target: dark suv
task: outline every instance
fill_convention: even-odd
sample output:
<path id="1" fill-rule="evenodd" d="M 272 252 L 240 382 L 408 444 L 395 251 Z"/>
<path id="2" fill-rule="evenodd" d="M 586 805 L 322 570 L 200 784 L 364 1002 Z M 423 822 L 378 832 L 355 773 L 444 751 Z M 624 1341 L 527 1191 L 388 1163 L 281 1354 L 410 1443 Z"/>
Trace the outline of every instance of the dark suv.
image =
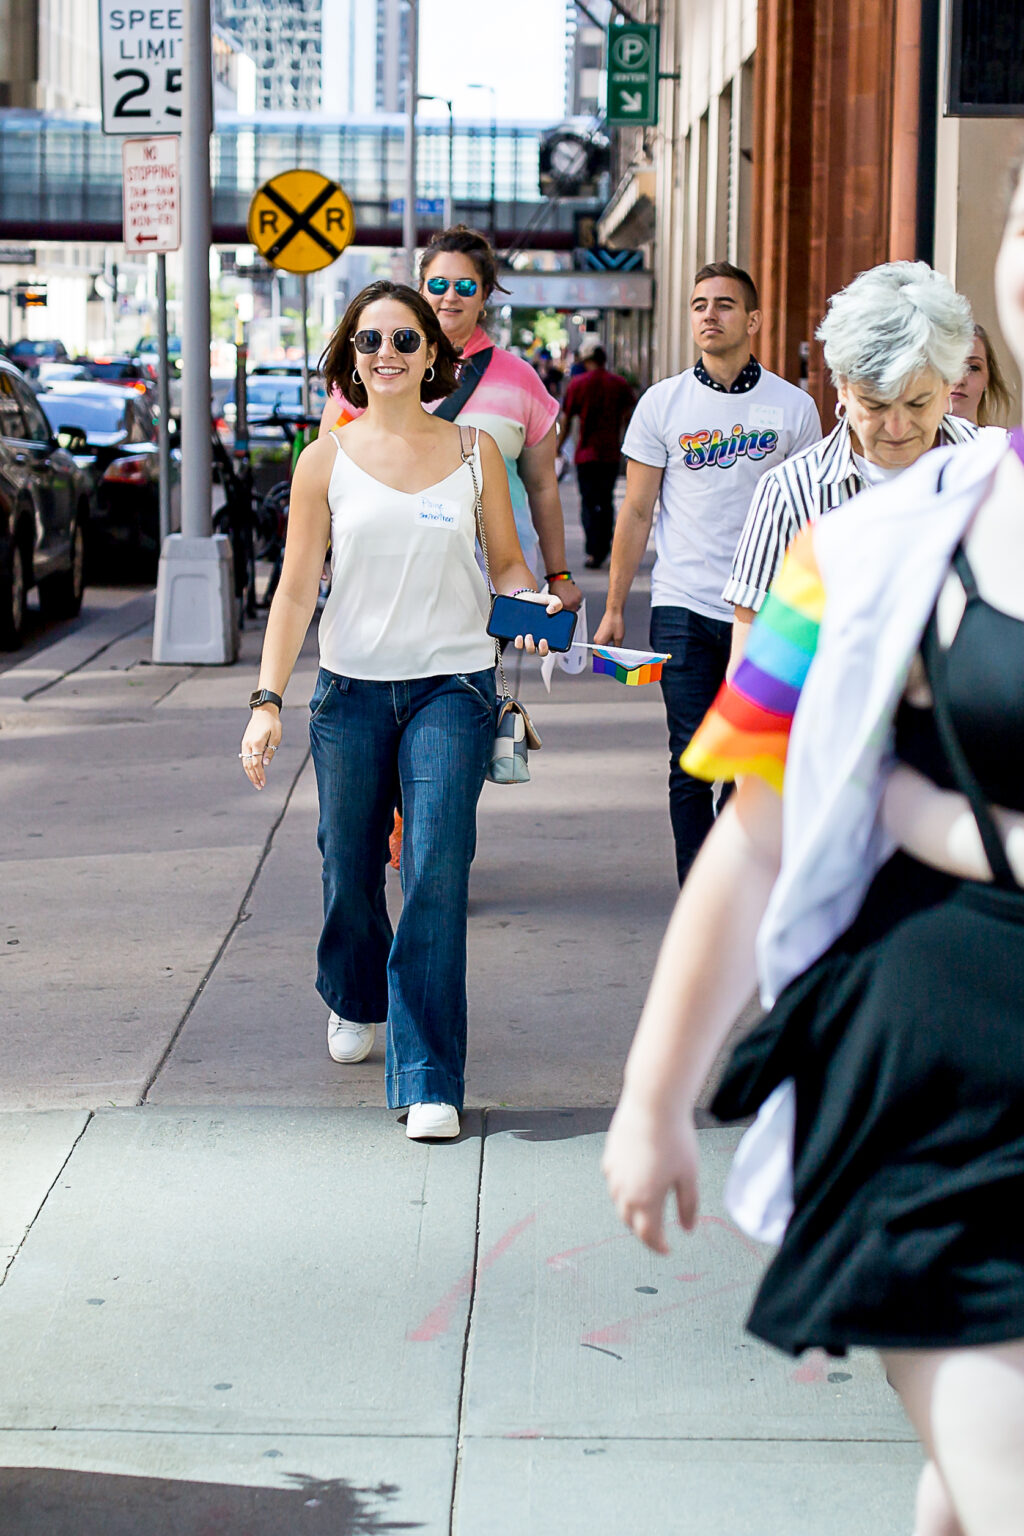
<path id="1" fill-rule="evenodd" d="M 7 347 L 6 352 L 9 359 L 26 375 L 33 376 L 42 362 L 69 361 L 68 353 L 62 342 L 56 339 L 32 340 L 26 338 L 13 343 Z"/>
<path id="2" fill-rule="evenodd" d="M 90 502 L 88 483 L 69 450 L 59 445 L 31 387 L 12 364 L 0 359 L 0 649 L 16 649 L 24 637 L 26 595 L 33 586 L 38 587 L 40 604 L 47 617 L 73 617 L 81 607 L 84 579 L 85 544 Z M 84 447 L 84 434 L 75 431 L 67 437 L 70 449 Z"/>

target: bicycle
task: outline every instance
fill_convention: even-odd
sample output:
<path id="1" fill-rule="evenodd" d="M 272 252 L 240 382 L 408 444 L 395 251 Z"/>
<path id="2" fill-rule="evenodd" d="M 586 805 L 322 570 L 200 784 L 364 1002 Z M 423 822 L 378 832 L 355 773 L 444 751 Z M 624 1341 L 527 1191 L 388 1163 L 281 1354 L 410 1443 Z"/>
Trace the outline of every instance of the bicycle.
<path id="1" fill-rule="evenodd" d="M 264 606 L 270 606 L 280 578 L 289 512 L 291 483 L 298 457 L 319 426 L 319 416 L 281 416 L 276 407 L 266 419 L 266 424 L 280 427 L 290 450 L 288 476 L 271 487 L 260 501 L 256 516 L 257 524 L 264 532 L 265 543 L 256 558 L 269 561 L 272 567 L 264 597 Z"/>
<path id="2" fill-rule="evenodd" d="M 232 548 L 235 597 L 238 604 L 239 628 L 244 628 L 245 618 L 253 619 L 257 615 L 255 549 L 256 514 L 254 513 L 252 468 L 248 453 L 240 456 L 241 468 L 236 468 L 235 459 L 222 442 L 215 420 L 211 420 L 211 441 L 213 460 L 225 493 L 225 502 L 213 516 L 213 531 L 229 536 Z"/>

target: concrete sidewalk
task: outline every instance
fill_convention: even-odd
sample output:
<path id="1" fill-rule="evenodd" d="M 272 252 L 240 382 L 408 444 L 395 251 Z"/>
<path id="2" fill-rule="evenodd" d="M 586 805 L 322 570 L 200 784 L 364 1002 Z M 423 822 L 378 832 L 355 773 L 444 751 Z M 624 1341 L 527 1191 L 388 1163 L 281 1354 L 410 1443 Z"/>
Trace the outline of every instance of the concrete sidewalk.
<path id="1" fill-rule="evenodd" d="M 4 1002 L 0 1039 L 0 1536 L 411 1531 L 464 1536 L 616 1536 L 665 1531 L 697 1536 L 906 1536 L 920 1453 L 872 1358 L 785 1360 L 744 1335 L 741 1324 L 764 1257 L 725 1220 L 719 1193 L 736 1131 L 702 1131 L 706 1175 L 702 1226 L 659 1261 L 619 1229 L 598 1173 L 599 1146 L 675 888 L 665 792 L 666 740 L 659 693 L 557 673 L 549 701 L 532 668 L 521 682 L 546 742 L 527 789 L 485 789 L 470 916 L 470 1109 L 457 1144 L 411 1145 L 383 1104 L 382 1049 L 355 1069 L 330 1063 L 312 973 L 321 892 L 304 716 L 316 666 L 312 638 L 289 691 L 284 745 L 262 796 L 243 781 L 236 756 L 261 635 L 244 636 L 244 664 L 227 670 L 153 667 L 146 613 L 128 603 L 0 677 L 0 960 Z M 627 642 L 645 644 L 644 581 L 639 582 Z M 592 625 L 601 614 L 604 578 L 588 576 Z"/>

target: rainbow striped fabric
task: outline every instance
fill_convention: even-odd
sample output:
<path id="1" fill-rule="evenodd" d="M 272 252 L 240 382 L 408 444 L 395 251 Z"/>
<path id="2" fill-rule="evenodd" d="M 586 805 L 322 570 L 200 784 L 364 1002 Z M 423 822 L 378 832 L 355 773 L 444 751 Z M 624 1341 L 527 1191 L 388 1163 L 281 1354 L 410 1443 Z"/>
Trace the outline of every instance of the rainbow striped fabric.
<path id="1" fill-rule="evenodd" d="M 706 780 L 732 780 L 743 774 L 757 774 L 781 794 L 791 725 L 802 686 L 816 649 L 825 596 L 813 549 L 813 529 L 807 528 L 789 547 L 781 570 L 751 628 L 746 649 L 732 680 L 725 684 L 680 760 L 683 771 Z"/>

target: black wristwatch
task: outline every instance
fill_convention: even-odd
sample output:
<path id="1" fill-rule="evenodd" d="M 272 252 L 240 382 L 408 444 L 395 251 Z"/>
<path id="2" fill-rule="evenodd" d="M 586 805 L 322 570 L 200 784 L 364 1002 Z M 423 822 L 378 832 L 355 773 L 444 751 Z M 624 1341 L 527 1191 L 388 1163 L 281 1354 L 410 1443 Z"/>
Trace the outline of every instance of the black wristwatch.
<path id="1" fill-rule="evenodd" d="M 249 709 L 255 709 L 267 704 L 274 704 L 280 712 L 283 705 L 282 697 L 269 689 L 264 688 L 254 691 L 249 698 Z"/>

